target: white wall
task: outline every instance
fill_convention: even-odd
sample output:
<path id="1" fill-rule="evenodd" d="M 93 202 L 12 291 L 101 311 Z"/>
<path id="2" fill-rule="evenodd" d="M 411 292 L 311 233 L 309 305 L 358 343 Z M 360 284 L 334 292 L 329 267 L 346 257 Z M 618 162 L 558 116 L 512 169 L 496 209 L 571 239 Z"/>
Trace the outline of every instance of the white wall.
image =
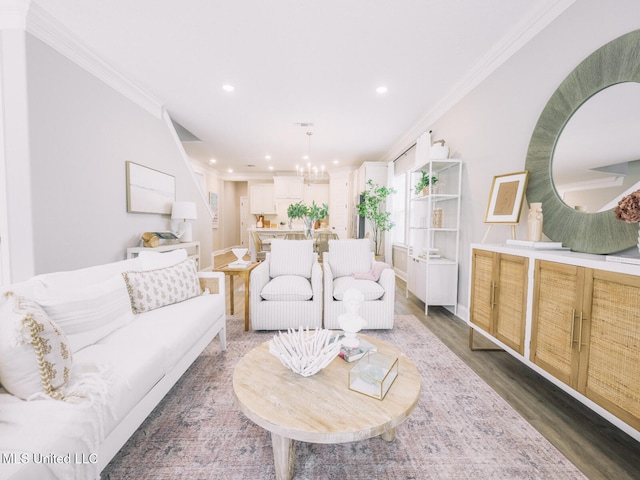
<path id="1" fill-rule="evenodd" d="M 535 125 L 544 106 L 562 80 L 586 57 L 602 45 L 625 33 L 640 28 L 640 3 L 636 0 L 618 0 L 614 2 L 603 2 L 599 0 L 578 0 L 571 7 L 444 115 L 432 124 L 433 138 L 444 138 L 451 147 L 452 155 L 464 159 L 461 235 L 461 259 L 459 287 L 459 300 L 461 316 L 465 317 L 469 304 L 469 290 L 468 286 L 470 271 L 469 245 L 473 242 L 480 242 L 487 228 L 483 222 L 492 179 L 496 175 L 524 170 L 528 145 Z M 510 234 L 509 227 L 494 227 L 487 242 L 503 242 Z M 526 238 L 525 213 L 518 231 L 518 238 Z"/>
<path id="2" fill-rule="evenodd" d="M 199 219 L 193 223 L 194 237 L 202 243 L 202 266 L 207 266 L 212 249 L 210 216 L 181 152 L 164 120 L 156 117 L 126 98 L 82 68 L 28 33 L 26 37 L 26 68 L 28 104 L 28 154 L 7 156 L 7 184 L 31 192 L 30 202 L 9 203 L 9 213 L 11 217 L 30 219 L 34 235 L 23 240 L 33 242 L 32 252 L 17 252 L 20 238 L 24 234 L 16 223 L 10 224 L 11 245 L 12 281 L 18 281 L 33 274 L 78 268 L 124 259 L 127 247 L 137 245 L 143 232 L 170 229 L 170 215 L 126 213 L 126 177 L 125 162 L 129 160 L 176 176 L 176 199 L 197 202 Z M 29 169 L 29 177 L 16 173 L 19 164 Z"/>

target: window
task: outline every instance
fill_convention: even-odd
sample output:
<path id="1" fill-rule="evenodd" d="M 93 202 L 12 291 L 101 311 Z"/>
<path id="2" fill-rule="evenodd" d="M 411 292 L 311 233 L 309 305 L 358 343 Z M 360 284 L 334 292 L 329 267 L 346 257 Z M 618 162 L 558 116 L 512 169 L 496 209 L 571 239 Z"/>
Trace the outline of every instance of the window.
<path id="1" fill-rule="evenodd" d="M 406 244 L 406 217 L 407 213 L 406 202 L 407 197 L 406 195 L 407 173 L 405 172 L 393 177 L 393 187 L 396 191 L 393 197 L 391 218 L 395 225 L 392 231 L 394 244 Z"/>
<path id="2" fill-rule="evenodd" d="M 409 196 L 408 186 L 410 179 L 410 171 L 415 162 L 415 146 L 412 146 L 394 161 L 394 171 L 393 186 L 397 193 L 392 196 L 393 200 L 392 207 L 392 220 L 396 225 L 391 231 L 394 244 L 401 244 L 406 245 L 408 236 L 408 219 L 407 221 Z"/>

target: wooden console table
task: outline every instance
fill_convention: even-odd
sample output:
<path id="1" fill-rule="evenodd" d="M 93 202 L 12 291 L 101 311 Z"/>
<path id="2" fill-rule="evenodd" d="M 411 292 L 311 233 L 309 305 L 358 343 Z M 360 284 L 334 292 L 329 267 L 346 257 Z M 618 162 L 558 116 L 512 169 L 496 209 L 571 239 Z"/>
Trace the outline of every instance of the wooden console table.
<path id="1" fill-rule="evenodd" d="M 127 248 L 127 260 L 138 256 L 140 252 L 147 251 L 151 251 L 163 253 L 179 249 L 183 249 L 187 250 L 188 256 L 196 261 L 196 266 L 197 270 L 200 270 L 200 242 L 194 241 L 195 242 L 174 243 L 176 244 L 161 245 L 157 247 L 133 247 Z"/>

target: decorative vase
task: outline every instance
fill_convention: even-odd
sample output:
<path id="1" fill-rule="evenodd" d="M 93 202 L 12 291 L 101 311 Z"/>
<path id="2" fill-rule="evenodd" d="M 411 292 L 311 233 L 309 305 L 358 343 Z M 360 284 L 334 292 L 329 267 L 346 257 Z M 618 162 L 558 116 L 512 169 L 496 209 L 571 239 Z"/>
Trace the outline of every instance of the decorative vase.
<path id="1" fill-rule="evenodd" d="M 312 230 L 315 221 L 313 218 L 307 217 L 303 217 L 304 229 L 304 233 L 305 237 L 309 239 L 313 237 Z"/>
<path id="2" fill-rule="evenodd" d="M 257 228 L 263 228 L 264 224 L 264 217 L 261 215 L 260 215 L 257 222 Z"/>
<path id="3" fill-rule="evenodd" d="M 442 228 L 443 222 L 443 210 L 439 208 L 435 208 L 433 211 L 432 216 L 432 228 Z"/>
<path id="4" fill-rule="evenodd" d="M 542 237 L 543 218 L 542 207 L 542 203 L 531 203 L 529 212 L 528 217 L 528 226 L 527 237 L 528 241 L 536 242 L 541 241 Z"/>
<path id="5" fill-rule="evenodd" d="M 422 188 L 422 195 L 424 196 L 428 196 L 429 194 L 429 186 L 426 186 Z"/>

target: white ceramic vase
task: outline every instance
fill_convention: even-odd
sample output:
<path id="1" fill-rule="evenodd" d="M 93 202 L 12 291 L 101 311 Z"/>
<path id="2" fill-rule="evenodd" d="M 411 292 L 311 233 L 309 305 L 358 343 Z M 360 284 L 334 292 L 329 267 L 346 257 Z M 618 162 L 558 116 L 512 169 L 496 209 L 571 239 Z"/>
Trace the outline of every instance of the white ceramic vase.
<path id="1" fill-rule="evenodd" d="M 542 210 L 542 203 L 531 203 L 529 212 L 528 217 L 528 226 L 527 237 L 528 241 L 532 241 L 537 242 L 542 240 L 543 215 Z"/>

